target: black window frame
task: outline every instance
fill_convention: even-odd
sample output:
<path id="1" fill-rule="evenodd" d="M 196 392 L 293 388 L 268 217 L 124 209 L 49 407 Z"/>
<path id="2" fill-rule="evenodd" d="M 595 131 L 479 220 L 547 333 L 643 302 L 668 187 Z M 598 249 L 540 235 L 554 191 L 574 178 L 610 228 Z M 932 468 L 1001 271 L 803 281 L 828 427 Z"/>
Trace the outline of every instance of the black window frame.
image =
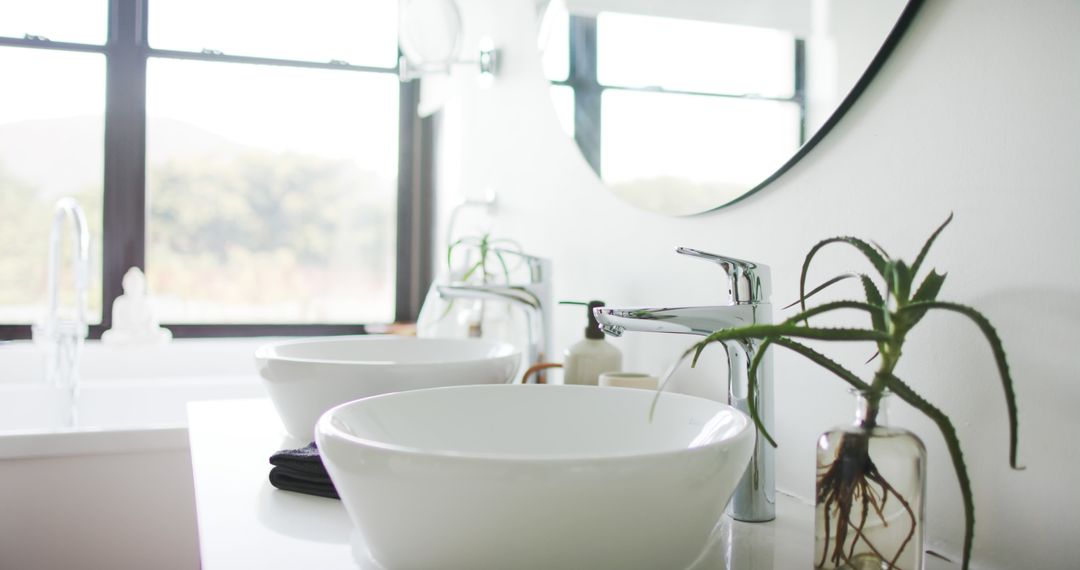
<path id="1" fill-rule="evenodd" d="M 597 175 L 602 177 L 601 151 L 602 147 L 602 100 L 604 91 L 609 90 L 702 96 L 746 100 L 759 100 L 795 103 L 799 110 L 799 147 L 806 143 L 807 126 L 805 41 L 801 38 L 793 38 L 794 62 L 794 88 L 790 97 L 778 97 L 738 94 L 710 91 L 670 89 L 657 86 L 644 87 L 602 84 L 598 78 L 598 35 L 597 17 L 569 14 L 569 69 L 567 78 L 563 80 L 551 80 L 550 84 L 570 87 L 574 94 L 574 138 L 584 158 Z"/>
<path id="2" fill-rule="evenodd" d="M 197 52 L 151 48 L 147 37 L 149 0 L 108 0 L 108 34 L 104 45 L 52 41 L 38 36 L 0 37 L 0 46 L 96 53 L 106 56 L 106 95 L 104 149 L 102 279 L 102 323 L 89 326 L 89 337 L 97 340 L 111 325 L 113 300 L 122 293 L 122 274 L 133 265 L 145 270 L 146 236 L 146 68 L 149 57 L 161 58 L 341 70 L 399 75 L 399 68 L 355 65 L 339 60 L 323 62 L 231 55 L 205 49 Z M 420 118 L 416 111 L 419 99 L 419 80 L 401 82 L 399 97 L 398 177 L 397 184 L 395 322 L 414 322 L 432 277 L 434 199 L 434 153 L 438 116 Z M 389 323 L 321 324 L 165 324 L 178 337 L 311 336 L 337 334 L 366 334 Z M 31 325 L 0 324 L 0 340 L 31 339 Z"/>

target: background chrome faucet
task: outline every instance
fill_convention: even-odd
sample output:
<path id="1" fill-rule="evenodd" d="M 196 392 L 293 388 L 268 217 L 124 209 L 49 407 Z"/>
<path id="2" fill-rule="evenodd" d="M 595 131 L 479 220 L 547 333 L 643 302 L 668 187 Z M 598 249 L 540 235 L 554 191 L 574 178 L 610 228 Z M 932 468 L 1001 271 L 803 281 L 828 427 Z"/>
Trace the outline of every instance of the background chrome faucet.
<path id="1" fill-rule="evenodd" d="M 550 312 L 552 303 L 551 280 L 552 271 L 550 260 L 525 254 L 512 250 L 493 250 L 504 256 L 513 256 L 522 259 L 528 272 L 528 280 L 520 283 L 492 284 L 481 284 L 462 282 L 454 282 L 436 285 L 436 290 L 443 299 L 473 299 L 502 301 L 523 308 L 527 321 L 527 341 L 528 345 L 524 370 L 535 364 L 543 362 L 552 344 Z"/>
<path id="2" fill-rule="evenodd" d="M 78 367 L 82 344 L 88 333 L 86 310 L 89 281 L 89 238 L 86 220 L 82 209 L 73 198 L 62 198 L 56 204 L 52 220 L 49 243 L 47 292 L 48 298 L 48 309 L 42 321 L 32 326 L 32 335 L 34 342 L 43 348 L 46 354 L 46 381 L 53 386 L 64 389 L 70 400 L 68 423 L 75 424 L 75 397 L 78 380 Z M 74 307 L 66 317 L 60 310 L 59 290 L 59 266 L 61 262 L 61 241 L 64 225 L 69 219 L 73 229 L 74 245 L 72 253 L 72 276 L 74 283 Z"/>
<path id="3" fill-rule="evenodd" d="M 724 270 L 728 304 L 715 306 L 667 308 L 622 308 L 600 307 L 593 310 L 604 332 L 619 336 L 625 331 L 676 333 L 705 336 L 717 330 L 759 323 L 771 323 L 771 279 L 768 267 L 760 264 L 681 247 L 676 252 L 715 263 Z M 774 459 L 772 447 L 758 434 L 755 450 L 746 472 L 738 484 L 729 506 L 729 514 L 738 521 L 763 522 L 775 519 Z M 728 404 L 749 414 L 748 394 L 749 366 L 761 343 L 756 338 L 724 343 L 729 363 Z M 758 369 L 758 405 L 762 422 L 769 431 L 773 431 L 773 387 L 771 357 L 766 353 Z"/>

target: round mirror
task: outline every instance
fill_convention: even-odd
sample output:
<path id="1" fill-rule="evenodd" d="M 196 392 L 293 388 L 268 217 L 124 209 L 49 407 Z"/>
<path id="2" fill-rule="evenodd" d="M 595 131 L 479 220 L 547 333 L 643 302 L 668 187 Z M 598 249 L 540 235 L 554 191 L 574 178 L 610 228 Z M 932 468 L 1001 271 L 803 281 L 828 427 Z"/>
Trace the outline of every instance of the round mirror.
<path id="1" fill-rule="evenodd" d="M 564 130 L 574 138 L 588 163 L 618 197 L 644 209 L 671 215 L 697 214 L 733 203 L 770 183 L 810 150 L 842 116 L 873 77 L 921 4 L 921 0 L 667 0 L 550 0 L 542 20 L 539 41 L 553 101 Z"/>

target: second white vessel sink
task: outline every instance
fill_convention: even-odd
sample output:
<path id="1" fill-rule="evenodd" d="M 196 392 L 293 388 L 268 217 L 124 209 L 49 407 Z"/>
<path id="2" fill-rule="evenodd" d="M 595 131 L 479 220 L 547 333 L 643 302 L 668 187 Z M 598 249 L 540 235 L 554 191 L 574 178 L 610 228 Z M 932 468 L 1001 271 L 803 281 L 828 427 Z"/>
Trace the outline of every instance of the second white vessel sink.
<path id="1" fill-rule="evenodd" d="M 478 339 L 422 339 L 410 337 L 368 335 L 362 336 L 311 338 L 281 342 L 260 347 L 255 354 L 256 365 L 276 409 L 290 436 L 311 441 L 315 424 L 320 415 L 333 406 L 356 399 L 389 392 L 444 386 L 503 383 L 509 381 L 517 370 L 520 354 L 510 343 Z"/>
<path id="2" fill-rule="evenodd" d="M 457 570 L 554 569 L 676 569 L 689 567 L 706 547 L 750 458 L 755 437 L 751 420 L 743 413 L 718 402 L 679 394 L 662 394 L 653 419 L 648 415 L 655 391 L 564 385 L 503 385 L 438 388 L 377 396 L 335 407 L 319 419 L 316 437 L 325 464 L 349 514 L 375 560 L 385 568 Z"/>

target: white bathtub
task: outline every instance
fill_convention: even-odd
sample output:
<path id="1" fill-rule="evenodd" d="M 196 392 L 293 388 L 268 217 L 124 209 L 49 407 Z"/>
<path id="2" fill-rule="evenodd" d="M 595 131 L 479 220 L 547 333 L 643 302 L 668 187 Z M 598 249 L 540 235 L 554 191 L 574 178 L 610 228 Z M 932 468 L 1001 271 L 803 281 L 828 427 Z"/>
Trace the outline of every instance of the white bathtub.
<path id="1" fill-rule="evenodd" d="M 179 340 L 157 348 L 124 349 L 88 342 L 83 352 L 77 426 L 65 428 L 66 408 L 64 394 L 42 383 L 42 360 L 39 351 L 29 342 L 0 343 L 0 568 L 197 569 L 199 565 L 186 425 L 186 406 L 190 401 L 266 397 L 251 360 L 256 347 L 273 339 Z"/>

